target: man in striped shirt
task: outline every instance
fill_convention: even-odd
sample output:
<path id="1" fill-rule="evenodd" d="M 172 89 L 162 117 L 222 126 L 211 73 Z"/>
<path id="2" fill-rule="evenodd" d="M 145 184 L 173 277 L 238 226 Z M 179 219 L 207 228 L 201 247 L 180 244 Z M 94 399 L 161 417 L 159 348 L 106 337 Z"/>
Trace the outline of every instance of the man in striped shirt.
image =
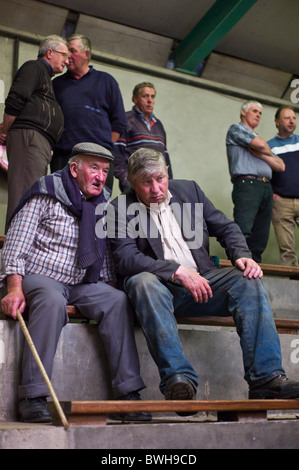
<path id="1" fill-rule="evenodd" d="M 272 222 L 278 242 L 280 254 L 280 264 L 286 266 L 298 266 L 298 256 L 296 252 L 296 245 L 295 228 L 299 226 L 299 135 L 295 135 L 296 125 L 296 115 L 294 109 L 289 106 L 283 106 L 278 108 L 275 114 L 275 123 L 278 131 L 275 137 L 269 140 L 268 143 L 273 153 L 279 156 L 285 162 L 285 172 L 279 173 L 274 171 L 272 177 L 271 182 L 273 190 L 273 199 Z"/>
<path id="2" fill-rule="evenodd" d="M 149 82 L 142 82 L 134 87 L 132 100 L 134 103 L 132 110 L 126 113 L 127 121 L 127 128 L 120 136 L 114 145 L 114 154 L 115 158 L 114 169 L 114 176 L 119 179 L 119 186 L 122 192 L 129 189 L 130 185 L 127 179 L 127 175 L 128 159 L 130 155 L 140 148 L 149 148 L 158 151 L 164 156 L 168 169 L 168 177 L 172 179 L 172 172 L 171 165 L 166 143 L 166 132 L 160 120 L 153 114 L 156 96 L 156 91 L 154 85 Z"/>
<path id="3" fill-rule="evenodd" d="M 114 160 L 111 152 L 101 146 L 90 143 L 81 143 L 74 146 L 69 164 L 64 169 L 39 179 L 24 196 L 11 222 L 2 252 L 0 282 L 7 287 L 7 294 L 1 301 L 3 313 L 16 319 L 17 308 L 22 314 L 27 306 L 29 313 L 28 329 L 48 376 L 51 377 L 54 356 L 62 328 L 68 321 L 66 304 L 74 304 L 85 318 L 96 321 L 108 358 L 114 399 L 140 399 L 138 391 L 145 387 L 141 377 L 132 321 L 132 312 L 125 294 L 114 287 L 114 269 L 108 243 L 104 237 L 95 238 L 96 207 L 107 207 L 111 192 L 104 186 L 109 170 L 109 162 Z M 22 420 L 29 422 L 47 422 L 51 420 L 46 401 L 48 390 L 27 344 L 24 345 L 22 379 L 19 389 L 19 410 Z M 142 413 L 128 413 L 116 417 L 125 420 L 148 419 L 151 415 Z"/>

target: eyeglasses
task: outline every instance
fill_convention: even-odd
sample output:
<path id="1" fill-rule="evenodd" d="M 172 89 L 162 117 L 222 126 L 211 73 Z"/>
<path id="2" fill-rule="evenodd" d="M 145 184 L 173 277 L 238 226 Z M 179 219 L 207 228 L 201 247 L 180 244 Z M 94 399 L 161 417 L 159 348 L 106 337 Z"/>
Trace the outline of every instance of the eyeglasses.
<path id="1" fill-rule="evenodd" d="M 68 54 L 57 50 L 51 50 L 54 52 L 61 54 L 65 60 L 68 59 Z"/>

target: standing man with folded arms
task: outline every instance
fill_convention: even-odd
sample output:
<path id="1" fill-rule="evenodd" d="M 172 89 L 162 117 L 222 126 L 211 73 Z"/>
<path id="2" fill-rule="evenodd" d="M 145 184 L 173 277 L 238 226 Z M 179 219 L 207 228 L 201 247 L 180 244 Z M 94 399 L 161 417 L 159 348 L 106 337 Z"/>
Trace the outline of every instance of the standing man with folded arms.
<path id="1" fill-rule="evenodd" d="M 226 135 L 226 145 L 229 170 L 233 187 L 232 198 L 234 205 L 234 220 L 240 227 L 245 237 L 253 258 L 256 262 L 260 263 L 268 241 L 271 221 L 273 201 L 273 194 L 270 182 L 273 170 L 280 172 L 284 171 L 285 167 L 283 160 L 273 154 L 267 142 L 256 133 L 255 129 L 259 124 L 262 114 L 262 105 L 254 101 L 250 101 L 243 104 L 241 108 L 240 123 L 231 125 Z"/>

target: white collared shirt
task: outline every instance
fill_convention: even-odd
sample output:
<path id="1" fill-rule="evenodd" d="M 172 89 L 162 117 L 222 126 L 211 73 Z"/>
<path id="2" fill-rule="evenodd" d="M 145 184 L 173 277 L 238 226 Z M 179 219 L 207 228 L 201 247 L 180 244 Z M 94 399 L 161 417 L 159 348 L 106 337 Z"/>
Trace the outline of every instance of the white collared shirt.
<path id="1" fill-rule="evenodd" d="M 172 196 L 168 189 L 167 199 L 162 204 L 151 204 L 149 210 L 150 210 L 150 214 L 160 232 L 163 251 L 165 260 L 175 262 L 193 271 L 198 272 L 198 269 L 191 252 L 184 239 L 182 233 L 180 226 L 171 208 L 170 200 Z"/>

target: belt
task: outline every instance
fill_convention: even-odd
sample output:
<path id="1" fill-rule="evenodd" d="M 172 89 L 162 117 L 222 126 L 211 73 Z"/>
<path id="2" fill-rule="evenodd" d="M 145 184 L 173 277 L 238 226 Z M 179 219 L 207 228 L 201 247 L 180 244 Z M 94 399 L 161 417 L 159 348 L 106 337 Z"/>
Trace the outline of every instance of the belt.
<path id="1" fill-rule="evenodd" d="M 268 178 L 264 177 L 260 177 L 252 175 L 238 175 L 238 178 L 243 178 L 256 180 L 266 182 L 264 183 L 268 183 L 271 181 Z"/>

